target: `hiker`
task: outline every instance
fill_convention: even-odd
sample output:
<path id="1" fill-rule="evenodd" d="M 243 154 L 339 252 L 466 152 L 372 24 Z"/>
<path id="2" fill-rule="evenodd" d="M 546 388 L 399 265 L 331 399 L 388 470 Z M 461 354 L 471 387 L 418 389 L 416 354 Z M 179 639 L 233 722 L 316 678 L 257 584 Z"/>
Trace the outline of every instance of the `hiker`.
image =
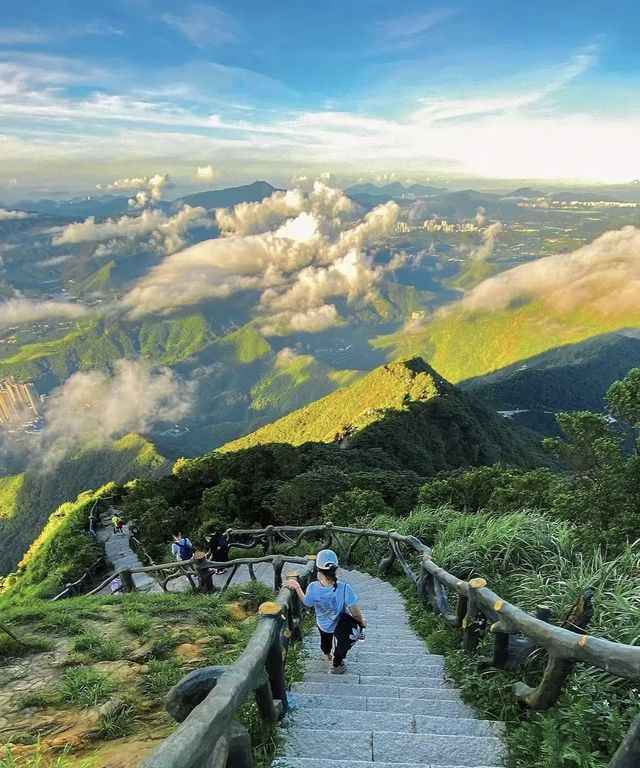
<path id="1" fill-rule="evenodd" d="M 121 594 L 123 590 L 123 585 L 120 577 L 117 577 L 111 581 L 110 586 L 110 590 L 112 594 Z"/>
<path id="2" fill-rule="evenodd" d="M 228 535 L 218 528 L 204 536 L 209 548 L 206 554 L 206 558 L 215 562 L 227 562 L 229 558 L 229 553 L 230 545 Z M 213 574 L 223 574 L 225 571 L 224 567 L 213 570 Z"/>
<path id="3" fill-rule="evenodd" d="M 194 552 L 193 546 L 188 537 L 182 535 L 182 531 L 177 531 L 172 534 L 173 542 L 171 546 L 172 553 L 175 555 L 178 562 L 190 560 L 193 556 Z M 191 586 L 195 589 L 196 586 L 190 573 L 187 566 L 182 568 Z"/>
<path id="4" fill-rule="evenodd" d="M 123 526 L 124 526 L 124 522 L 122 518 L 118 516 L 116 524 L 117 532 L 123 535 L 124 535 Z"/>
<path id="5" fill-rule="evenodd" d="M 171 547 L 172 553 L 176 555 L 176 560 L 181 561 L 190 560 L 193 556 L 193 546 L 190 540 L 179 531 L 172 533 L 173 543 Z"/>
<path id="6" fill-rule="evenodd" d="M 314 608 L 320 636 L 320 643 L 323 659 L 333 662 L 329 672 L 333 674 L 343 674 L 346 670 L 345 657 L 355 642 L 364 637 L 364 629 L 367 623 L 357 605 L 358 598 L 352 586 L 337 579 L 338 557 L 332 550 L 321 550 L 316 557 L 318 579 L 309 585 L 305 594 L 297 580 L 288 578 L 283 584 L 297 593 L 298 597 L 304 605 Z"/>
<path id="7" fill-rule="evenodd" d="M 118 521 L 118 517 L 115 513 L 111 518 L 111 522 L 113 529 L 113 533 L 116 534 L 118 533 L 118 529 L 117 525 Z"/>

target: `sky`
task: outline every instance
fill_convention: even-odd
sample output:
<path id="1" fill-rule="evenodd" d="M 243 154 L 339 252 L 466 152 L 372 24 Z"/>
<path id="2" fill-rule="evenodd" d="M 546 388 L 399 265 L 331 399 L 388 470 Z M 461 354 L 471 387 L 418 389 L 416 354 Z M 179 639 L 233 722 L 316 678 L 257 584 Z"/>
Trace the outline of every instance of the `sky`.
<path id="1" fill-rule="evenodd" d="M 537 0 L 532 4 L 510 0 L 463 0 L 449 4 L 414 0 L 280 0 L 270 3 L 259 0 L 181 3 L 164 0 L 54 0 L 0 0 L 0 201 L 28 195 L 97 194 L 118 179 L 169 174 L 176 190 L 212 188 L 264 178 L 282 186 L 329 176 L 339 183 L 387 180 L 460 183 L 466 179 L 570 181 L 584 183 L 629 183 L 640 177 L 640 59 L 637 55 L 640 6 L 636 0 Z"/>

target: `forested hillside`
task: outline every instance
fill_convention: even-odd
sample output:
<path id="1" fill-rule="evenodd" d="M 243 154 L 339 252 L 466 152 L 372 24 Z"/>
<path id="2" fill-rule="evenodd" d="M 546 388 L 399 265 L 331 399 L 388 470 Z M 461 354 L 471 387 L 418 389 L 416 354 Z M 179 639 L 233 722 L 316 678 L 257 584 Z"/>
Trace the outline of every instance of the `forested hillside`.
<path id="1" fill-rule="evenodd" d="M 49 515 L 63 502 L 74 500 L 79 493 L 98 487 L 111 480 L 120 483 L 135 477 L 160 477 L 169 471 L 170 463 L 157 453 L 152 444 L 135 434 L 129 434 L 102 449 L 85 451 L 72 458 L 65 459 L 52 469 L 45 471 L 40 468 L 30 469 L 19 475 L 0 478 L 0 573 L 5 573 L 13 569 L 41 531 Z"/>

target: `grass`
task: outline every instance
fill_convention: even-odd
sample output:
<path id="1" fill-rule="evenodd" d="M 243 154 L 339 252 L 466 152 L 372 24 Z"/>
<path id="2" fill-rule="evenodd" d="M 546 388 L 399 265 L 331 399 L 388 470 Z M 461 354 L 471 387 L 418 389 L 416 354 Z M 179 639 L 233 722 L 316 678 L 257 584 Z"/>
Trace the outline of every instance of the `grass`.
<path id="1" fill-rule="evenodd" d="M 58 692 L 46 689 L 41 689 L 43 690 L 28 692 L 20 701 L 20 709 L 37 708 L 42 708 L 42 709 L 54 706 L 60 703 L 60 696 Z"/>
<path id="2" fill-rule="evenodd" d="M 520 512 L 498 518 L 482 514 L 457 514 L 448 509 L 421 510 L 409 518 L 395 521 L 393 528 L 425 538 L 430 532 L 434 547 L 434 560 L 461 578 L 483 575 L 497 594 L 531 613 L 541 601 L 552 606 L 555 623 L 560 623 L 570 605 L 586 585 L 595 586 L 594 617 L 588 629 L 591 634 L 621 642 L 636 643 L 640 635 L 640 586 L 636 577 L 640 566 L 640 546 L 629 546 L 617 559 L 607 560 L 600 550 L 592 553 L 577 552 L 574 545 L 575 533 L 569 526 L 530 512 Z M 505 722 L 505 738 L 509 756 L 509 768 L 604 768 L 624 737 L 632 719 L 640 709 L 637 690 L 633 683 L 614 678 L 600 670 L 580 665 L 569 679 L 558 703 L 548 712 L 530 712 L 520 706 L 511 692 L 513 683 L 520 679 L 533 687 L 539 684 L 545 667 L 543 656 L 514 673 L 480 666 L 461 650 L 462 632 L 445 626 L 418 598 L 414 587 L 397 569 L 391 579 L 404 595 L 412 628 L 426 641 L 432 653 L 443 654 L 449 677 L 481 718 Z M 491 636 L 484 637 L 477 656 L 491 655 Z"/>
<path id="3" fill-rule="evenodd" d="M 85 631 L 73 641 L 72 650 L 83 655 L 90 661 L 115 661 L 121 659 L 123 655 L 122 647 L 118 641 L 112 638 L 107 638 L 95 630 L 91 629 Z"/>
<path id="4" fill-rule="evenodd" d="M 119 703 L 109 711 L 103 715 L 98 731 L 99 736 L 104 740 L 114 740 L 131 734 L 136 730 L 141 721 L 140 712 L 135 703 L 128 701 L 124 701 Z"/>
<path id="5" fill-rule="evenodd" d="M 19 638 L 21 642 L 17 642 L 7 634 L 0 632 L 0 658 L 7 658 L 24 656 L 34 652 L 50 650 L 54 647 L 50 639 L 30 634 L 26 634 L 17 630 L 13 633 Z"/>
<path id="6" fill-rule="evenodd" d="M 148 617 L 137 611 L 131 610 L 125 612 L 122 621 L 123 628 L 143 640 L 147 640 L 150 636 L 153 626 L 152 622 Z"/>
<path id="7" fill-rule="evenodd" d="M 69 752 L 65 749 L 62 754 L 51 756 L 45 754 L 39 744 L 34 754 L 28 755 L 12 756 L 8 748 L 5 749 L 4 754 L 0 754 L 0 768 L 90 768 L 90 763 L 85 763 L 80 764 L 68 756 Z"/>
<path id="8" fill-rule="evenodd" d="M 107 675 L 90 667 L 81 666 L 72 669 L 65 673 L 60 686 L 60 697 L 65 703 L 85 709 L 95 706 L 107 700 L 117 689 L 115 682 Z"/>
<path id="9" fill-rule="evenodd" d="M 147 670 L 142 681 L 142 690 L 144 694 L 150 698 L 162 699 L 166 694 L 186 673 L 184 664 L 176 659 L 166 659 L 164 660 L 152 660 L 147 663 Z"/>

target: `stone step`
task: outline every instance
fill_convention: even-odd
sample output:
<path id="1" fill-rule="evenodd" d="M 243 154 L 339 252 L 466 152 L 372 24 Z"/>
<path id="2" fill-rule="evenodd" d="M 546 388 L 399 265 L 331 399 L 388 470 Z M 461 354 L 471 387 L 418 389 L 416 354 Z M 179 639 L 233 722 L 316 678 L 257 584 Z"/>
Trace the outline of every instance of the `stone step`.
<path id="1" fill-rule="evenodd" d="M 306 709 L 292 713 L 285 722 L 287 728 L 317 729 L 319 722 L 326 729 L 337 731 L 388 731 L 424 734 L 484 736 L 496 736 L 502 729 L 498 724 L 473 718 L 415 715 L 409 712 L 401 713 L 362 711 L 322 711 L 320 719 L 317 711 Z"/>
<path id="2" fill-rule="evenodd" d="M 417 715 L 449 717 L 473 718 L 474 714 L 472 708 L 458 700 L 393 698 L 385 697 L 346 696 L 330 693 L 326 690 L 320 694 L 290 693 L 291 703 L 292 708 L 321 710 L 329 712 L 334 710 L 343 712 L 348 711 L 364 711 L 375 712 L 406 713 Z"/>
<path id="3" fill-rule="evenodd" d="M 386 762 L 353 760 L 332 760 L 330 767 L 328 767 L 326 761 L 321 759 L 307 758 L 290 758 L 282 757 L 275 760 L 272 764 L 273 768 L 366 768 L 373 764 L 378 768 L 417 768 L 415 763 Z M 419 768 L 444 768 L 440 766 L 430 766 L 422 764 Z M 480 766 L 477 768 L 501 768 L 501 766 Z M 447 766 L 446 768 L 464 768 L 464 766 Z"/>
<path id="4" fill-rule="evenodd" d="M 348 673 L 341 675 L 333 675 L 328 672 L 330 666 L 327 661 L 326 668 L 321 672 L 304 672 L 304 681 L 309 682 L 327 682 L 327 686 L 342 685 L 352 685 L 356 684 L 361 685 L 391 686 L 400 687 L 398 680 L 404 681 L 408 678 L 395 678 L 392 676 L 368 676 L 360 675 L 349 667 Z M 415 687 L 436 688 L 442 688 L 449 687 L 442 676 L 424 676 L 415 680 Z"/>
<path id="5" fill-rule="evenodd" d="M 386 664 L 381 662 L 357 662 L 348 657 L 348 672 L 363 675 L 388 676 L 405 678 L 429 676 L 442 676 L 442 666 L 437 662 L 430 663 L 428 658 L 419 660 L 413 665 Z M 310 673 L 327 671 L 328 662 L 320 660 L 305 663 L 305 671 Z"/>
<path id="6" fill-rule="evenodd" d="M 411 652 L 399 652 L 397 653 L 380 651 L 370 648 L 368 639 L 366 641 L 357 643 L 355 647 L 350 651 L 349 658 L 356 660 L 359 662 L 372 663 L 406 665 L 414 663 L 424 663 L 441 668 L 444 666 L 443 657 L 439 655 L 429 653 L 425 648 L 421 648 L 419 654 L 415 654 Z"/>
<path id="7" fill-rule="evenodd" d="M 385 679 L 389 682 L 384 684 L 385 678 L 372 678 L 378 681 L 376 685 L 357 681 L 352 676 L 350 684 L 346 681 L 331 683 L 331 679 L 342 680 L 342 676 L 332 676 L 328 674 L 321 681 L 293 683 L 292 690 L 297 693 L 316 694 L 325 694 L 331 690 L 333 695 L 384 698 L 430 698 L 434 700 L 458 700 L 458 693 L 454 688 L 441 687 L 434 688 L 399 685 L 390 678 Z"/>
<path id="8" fill-rule="evenodd" d="M 334 730 L 296 728 L 288 733 L 284 753 L 285 757 L 316 757 L 320 753 L 326 761 L 350 759 L 373 762 L 407 763 L 416 765 L 447 766 L 455 765 L 473 768 L 490 765 L 497 766 L 503 765 L 504 757 L 502 744 L 497 737 L 457 735 L 453 738 L 448 735 L 432 734 L 428 735 L 388 731 L 340 731 L 339 738 Z"/>

